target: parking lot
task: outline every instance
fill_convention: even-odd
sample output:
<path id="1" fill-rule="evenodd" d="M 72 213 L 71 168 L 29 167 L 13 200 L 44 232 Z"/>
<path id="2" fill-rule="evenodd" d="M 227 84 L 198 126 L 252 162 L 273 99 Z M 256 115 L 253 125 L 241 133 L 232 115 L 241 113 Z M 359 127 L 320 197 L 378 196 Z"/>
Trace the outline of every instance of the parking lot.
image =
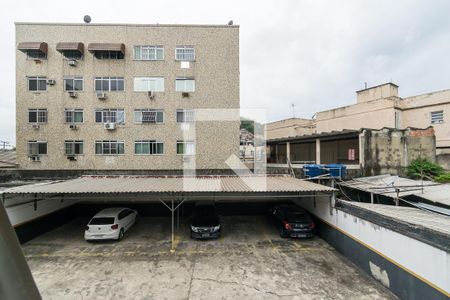
<path id="1" fill-rule="evenodd" d="M 83 240 L 83 230 L 89 219 L 78 218 L 23 245 L 23 249 L 39 289 L 44 299 L 275 299 L 279 298 L 292 299 L 395 299 L 393 295 L 377 282 L 359 270 L 318 237 L 306 240 L 282 239 L 264 216 L 228 216 L 222 218 L 222 238 L 210 241 L 194 241 L 189 238 L 189 224 L 184 220 L 176 234 L 176 253 L 170 253 L 170 217 L 142 217 L 139 223 L 129 230 L 121 242 L 102 242 L 88 243 Z"/>

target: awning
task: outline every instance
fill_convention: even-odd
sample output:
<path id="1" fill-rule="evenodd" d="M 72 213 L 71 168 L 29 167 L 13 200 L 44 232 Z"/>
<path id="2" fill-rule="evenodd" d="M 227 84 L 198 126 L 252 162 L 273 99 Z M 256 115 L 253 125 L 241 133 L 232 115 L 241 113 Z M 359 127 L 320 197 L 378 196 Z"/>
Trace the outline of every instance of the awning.
<path id="1" fill-rule="evenodd" d="M 90 43 L 88 46 L 88 50 L 89 52 L 102 51 L 108 51 L 121 52 L 123 55 L 125 52 L 125 44 L 121 43 Z"/>
<path id="2" fill-rule="evenodd" d="M 57 51 L 62 53 L 65 51 L 77 51 L 81 53 L 82 55 L 84 52 L 84 44 L 80 42 L 61 42 L 56 45 L 56 49 Z"/>
<path id="3" fill-rule="evenodd" d="M 195 193 L 309 193 L 319 192 L 332 193 L 336 189 L 326 186 L 317 184 L 309 181 L 286 176 L 211 176 L 193 177 L 171 176 L 83 176 L 76 179 L 61 181 L 56 181 L 20 186 L 4 190 L 0 193 L 9 194 L 91 194 L 93 193 L 100 194 L 110 193 L 108 194 L 126 193 L 131 194 L 152 193 L 182 193 L 184 194 Z"/>
<path id="4" fill-rule="evenodd" d="M 18 50 L 19 50 L 26 53 L 27 51 L 32 50 L 38 50 L 45 54 L 47 54 L 48 48 L 48 44 L 45 42 L 22 42 L 18 44 Z"/>

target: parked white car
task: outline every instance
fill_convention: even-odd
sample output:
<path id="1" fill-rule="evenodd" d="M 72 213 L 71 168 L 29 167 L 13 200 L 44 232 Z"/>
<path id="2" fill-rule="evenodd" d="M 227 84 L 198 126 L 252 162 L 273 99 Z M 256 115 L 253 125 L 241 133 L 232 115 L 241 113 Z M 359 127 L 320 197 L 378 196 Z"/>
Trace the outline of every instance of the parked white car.
<path id="1" fill-rule="evenodd" d="M 108 208 L 102 210 L 95 215 L 90 221 L 86 227 L 84 237 L 86 241 L 93 240 L 103 240 L 108 239 L 121 240 L 124 236 L 125 232 L 128 231 L 131 226 L 136 223 L 138 215 L 136 211 L 126 208 Z"/>

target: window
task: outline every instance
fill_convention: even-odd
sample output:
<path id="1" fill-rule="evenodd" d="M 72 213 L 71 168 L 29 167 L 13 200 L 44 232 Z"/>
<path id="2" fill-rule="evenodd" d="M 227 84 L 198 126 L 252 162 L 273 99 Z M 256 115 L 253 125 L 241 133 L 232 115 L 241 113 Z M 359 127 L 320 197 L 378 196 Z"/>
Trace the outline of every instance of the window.
<path id="1" fill-rule="evenodd" d="M 164 50 L 162 46 L 136 46 L 134 47 L 134 51 L 135 59 L 138 60 L 164 60 Z"/>
<path id="2" fill-rule="evenodd" d="M 29 109 L 28 112 L 29 123 L 47 123 L 48 119 L 48 113 L 47 109 Z"/>
<path id="3" fill-rule="evenodd" d="M 65 109 L 65 123 L 83 123 L 84 121 L 84 114 L 82 109 Z"/>
<path id="4" fill-rule="evenodd" d="M 45 141 L 28 141 L 28 155 L 31 156 L 42 155 L 46 155 L 47 153 L 47 142 Z"/>
<path id="5" fill-rule="evenodd" d="M 195 81 L 193 78 L 189 78 L 179 77 L 180 78 L 176 78 L 176 91 L 179 92 L 194 92 L 195 90 Z"/>
<path id="6" fill-rule="evenodd" d="M 124 154 L 124 141 L 111 141 L 105 140 L 107 141 L 96 141 L 95 144 L 96 145 L 95 149 L 95 153 L 99 155 L 109 155 Z"/>
<path id="7" fill-rule="evenodd" d="M 175 55 L 175 59 L 179 61 L 194 61 L 195 59 L 195 50 L 193 46 L 177 46 L 176 49 Z"/>
<path id="8" fill-rule="evenodd" d="M 163 123 L 164 121 L 164 114 L 163 110 L 147 109 L 139 109 L 134 111 L 134 116 L 136 124 L 137 123 Z"/>
<path id="9" fill-rule="evenodd" d="M 83 154 L 83 141 L 75 140 L 66 140 L 65 143 L 65 154 L 68 155 L 78 155 Z"/>
<path id="10" fill-rule="evenodd" d="M 195 117 L 194 110 L 177 110 L 177 121 L 178 123 L 193 122 L 195 121 Z"/>
<path id="11" fill-rule="evenodd" d="M 192 141 L 177 141 L 177 154 L 180 155 L 194 155 L 195 153 L 195 143 Z"/>
<path id="12" fill-rule="evenodd" d="M 164 78 L 158 77 L 135 77 L 134 80 L 134 91 L 137 92 L 148 92 L 146 91 L 163 92 L 164 90 Z"/>
<path id="13" fill-rule="evenodd" d="M 64 77 L 64 91 L 68 92 L 81 91 L 83 90 L 83 77 L 80 77 L 77 76 L 73 77 Z"/>
<path id="14" fill-rule="evenodd" d="M 27 57 L 27 59 L 47 59 L 47 53 L 45 53 L 39 50 L 31 50 L 31 49 L 26 51 Z"/>
<path id="15" fill-rule="evenodd" d="M 96 77 L 94 87 L 95 85 L 95 91 L 105 92 L 114 91 L 124 91 L 124 78 L 122 77 Z"/>
<path id="16" fill-rule="evenodd" d="M 138 140 L 140 141 L 135 141 L 135 154 L 140 155 L 160 155 L 164 154 L 164 143 L 160 141 L 150 140 Z"/>
<path id="17" fill-rule="evenodd" d="M 441 111 L 437 111 L 431 112 L 430 117 L 431 115 L 431 124 L 437 124 L 444 123 L 444 114 L 443 110 L 439 110 Z"/>
<path id="18" fill-rule="evenodd" d="M 95 50 L 94 55 L 97 59 L 122 59 L 124 58 L 124 54 L 120 51 L 96 51 Z"/>
<path id="19" fill-rule="evenodd" d="M 35 76 L 37 77 L 28 77 L 28 90 L 31 91 L 46 91 L 47 89 L 47 84 L 46 86 L 47 78 L 45 77 L 39 77 Z"/>
<path id="20" fill-rule="evenodd" d="M 78 60 L 82 59 L 83 55 L 82 53 L 76 50 L 64 50 L 63 53 L 63 55 L 66 59 L 71 60 Z"/>
<path id="21" fill-rule="evenodd" d="M 124 109 L 100 109 L 95 111 L 95 122 L 98 123 L 113 123 L 124 124 Z"/>

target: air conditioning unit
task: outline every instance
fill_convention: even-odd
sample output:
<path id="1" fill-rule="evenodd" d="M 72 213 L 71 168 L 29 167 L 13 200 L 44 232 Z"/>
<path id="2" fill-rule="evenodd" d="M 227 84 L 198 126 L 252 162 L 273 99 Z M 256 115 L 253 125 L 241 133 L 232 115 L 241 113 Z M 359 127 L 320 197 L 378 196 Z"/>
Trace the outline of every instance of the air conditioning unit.
<path id="1" fill-rule="evenodd" d="M 40 124 L 39 124 L 36 123 L 31 126 L 35 129 L 40 129 Z"/>
<path id="2" fill-rule="evenodd" d="M 190 96 L 189 92 L 182 92 L 182 97 L 185 98 L 189 98 L 189 94 Z"/>
<path id="3" fill-rule="evenodd" d="M 69 66 L 76 66 L 77 62 L 76 60 L 72 59 L 71 58 L 68 62 Z"/>
<path id="4" fill-rule="evenodd" d="M 96 93 L 97 99 L 101 100 L 105 100 L 107 97 L 105 92 L 98 92 Z"/>
<path id="5" fill-rule="evenodd" d="M 148 96 L 150 100 L 153 100 L 155 97 L 155 95 L 153 91 L 148 91 Z"/>
<path id="6" fill-rule="evenodd" d="M 67 159 L 71 161 L 76 161 L 77 160 L 75 155 L 67 155 Z"/>
<path id="7" fill-rule="evenodd" d="M 53 79 L 48 79 L 46 82 L 47 85 L 55 85 L 56 81 Z"/>
<path id="8" fill-rule="evenodd" d="M 73 124 L 70 124 L 69 127 L 70 129 L 75 130 L 77 129 L 77 125 Z"/>
<path id="9" fill-rule="evenodd" d="M 30 161 L 37 162 L 41 161 L 41 157 L 37 155 L 31 155 L 33 156 L 29 156 Z"/>
<path id="10" fill-rule="evenodd" d="M 114 130 L 116 128 L 116 124 L 114 123 L 105 123 L 104 126 L 105 129 L 110 130 Z"/>
<path id="11" fill-rule="evenodd" d="M 77 94 L 78 96 L 77 92 L 73 91 L 69 91 L 68 93 L 71 98 L 77 98 Z"/>

